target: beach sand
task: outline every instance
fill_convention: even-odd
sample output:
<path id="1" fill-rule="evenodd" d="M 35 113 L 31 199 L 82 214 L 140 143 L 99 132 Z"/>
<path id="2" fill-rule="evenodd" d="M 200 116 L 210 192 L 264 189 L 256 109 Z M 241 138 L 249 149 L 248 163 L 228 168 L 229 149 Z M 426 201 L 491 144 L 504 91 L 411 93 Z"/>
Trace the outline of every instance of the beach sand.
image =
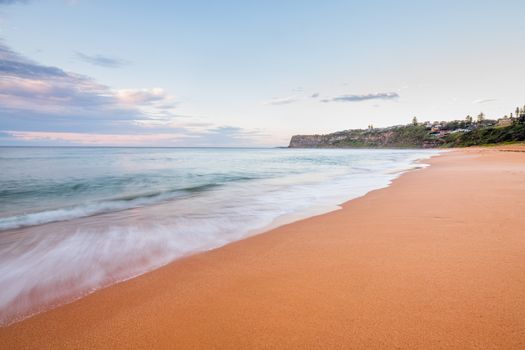
<path id="1" fill-rule="evenodd" d="M 94 293 L 80 300 L 33 317 L 0 330 L 0 349 L 32 348 L 37 349 L 80 348 L 265 349 L 525 349 L 525 152 L 502 152 L 501 148 L 452 151 L 432 159 L 430 167 L 404 174 L 390 186 L 344 204 L 342 210 L 307 219 L 207 252 L 179 260 L 155 271 Z M 515 145 L 505 150 L 516 151 L 525 149 Z"/>

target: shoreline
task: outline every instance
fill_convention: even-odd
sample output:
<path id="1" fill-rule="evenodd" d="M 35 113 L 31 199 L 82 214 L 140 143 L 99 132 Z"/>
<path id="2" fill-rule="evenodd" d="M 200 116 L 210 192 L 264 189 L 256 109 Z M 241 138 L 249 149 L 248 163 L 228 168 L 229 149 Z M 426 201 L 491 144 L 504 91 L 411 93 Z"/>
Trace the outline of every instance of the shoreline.
<path id="1" fill-rule="evenodd" d="M 344 203 L 341 209 L 297 221 L 216 249 L 189 256 L 127 281 L 110 286 L 71 303 L 0 329 L 0 341 L 10 348 L 105 347 L 166 347 L 177 342 L 181 348 L 209 347 L 230 348 L 300 347 L 355 348 L 476 348 L 518 348 L 525 344 L 525 278 L 523 271 L 525 256 L 525 240 L 518 230 L 525 225 L 519 214 L 525 209 L 524 192 L 525 156 L 519 152 L 501 152 L 497 149 L 460 149 L 423 160 L 433 166 L 402 173 L 387 187 L 375 190 Z M 489 213 L 479 213 L 480 207 Z"/>
<path id="2" fill-rule="evenodd" d="M 178 259 L 219 248 L 227 244 L 275 229 L 280 226 L 341 209 L 341 204 L 364 195 L 370 191 L 390 186 L 391 182 L 405 172 L 425 167 L 424 162 L 439 152 L 417 152 L 404 157 L 398 162 L 392 162 L 382 171 L 369 170 L 366 180 L 362 175 L 345 173 L 333 178 L 302 183 L 300 178 L 296 184 L 306 186 L 302 193 L 295 191 L 295 201 L 286 200 L 286 191 L 294 191 L 293 183 L 275 196 L 281 200 L 274 200 L 259 208 L 262 212 L 251 219 L 256 221 L 265 216 L 264 210 L 277 206 L 283 208 L 277 217 L 265 219 L 255 228 L 247 228 L 242 224 L 230 227 L 229 234 L 223 234 L 221 239 L 212 239 L 202 248 L 176 250 L 185 245 L 184 239 L 177 240 L 177 226 L 161 220 L 171 217 L 181 207 L 180 202 L 192 206 L 191 197 L 174 202 L 168 201 L 148 203 L 135 209 L 112 210 L 94 215 L 76 217 L 70 220 L 51 221 L 38 225 L 17 228 L 0 232 L 0 256 L 5 259 L 14 248 L 11 242 L 18 241 L 20 247 L 29 240 L 43 247 L 50 235 L 55 237 L 55 246 L 48 245 L 44 252 L 38 249 L 20 250 L 19 256 L 28 258 L 16 264 L 8 259 L 0 260 L 0 277 L 9 276 L 12 270 L 27 268 L 22 272 L 18 272 L 20 278 L 11 278 L 8 284 L 0 278 L 0 284 L 6 287 L 5 296 L 0 295 L 0 327 L 4 327 L 80 299 L 97 291 L 153 271 Z M 97 231 L 107 234 L 106 244 L 111 243 L 112 234 L 117 230 L 111 228 L 111 222 L 124 222 L 127 227 L 137 228 L 142 234 L 131 238 L 122 234 L 119 241 L 128 242 L 128 251 L 125 243 L 115 244 L 109 250 L 107 245 L 104 251 L 111 252 L 112 258 L 103 260 L 108 254 L 93 254 L 87 259 L 75 259 L 75 255 L 82 257 L 94 246 L 99 246 L 102 242 L 92 239 Z M 155 237 L 160 235 L 162 239 L 159 245 L 171 244 L 171 248 L 156 254 L 148 254 L 148 246 L 141 237 Z M 54 269 L 42 268 L 39 273 L 32 273 L 38 267 L 26 268 L 29 260 L 39 261 Z M 192 232 L 199 232 L 199 222 L 194 222 L 183 235 L 191 240 Z M 252 197 L 244 201 L 245 206 L 236 206 L 240 209 L 246 208 L 248 212 L 253 211 L 252 203 L 261 199 Z M 165 235 L 154 226 L 146 227 L 148 221 L 166 229 L 175 228 L 170 237 Z M 263 191 L 256 191 L 266 199 L 275 195 Z M 133 249 L 134 253 L 129 254 L 129 247 L 140 246 L 142 241 L 143 250 Z M 59 258 L 69 251 L 77 252 L 68 256 L 74 260 Z M 90 235 L 74 234 L 88 229 L 93 230 Z M 201 212 L 213 212 L 214 208 L 200 207 Z M 86 241 L 81 250 L 73 241 Z M 369 154 L 372 163 L 377 154 L 372 150 Z M 136 221 L 130 213 L 144 218 Z M 200 224 L 211 225 L 205 220 L 200 220 Z M 118 254 L 126 258 L 117 261 Z M 351 164 L 359 169 L 359 162 Z M 232 205 L 225 200 L 224 206 Z M 64 244 L 64 240 L 69 240 L 70 244 Z M 16 298 L 8 297 L 17 293 Z M 244 195 L 242 190 L 236 194 Z M 68 266 L 71 261 L 69 269 L 60 266 Z M 230 192 L 236 188 L 230 186 Z M 99 277 L 91 279 L 93 274 Z M 220 190 L 215 195 L 221 196 Z M 392 156 L 399 153 L 393 151 Z"/>

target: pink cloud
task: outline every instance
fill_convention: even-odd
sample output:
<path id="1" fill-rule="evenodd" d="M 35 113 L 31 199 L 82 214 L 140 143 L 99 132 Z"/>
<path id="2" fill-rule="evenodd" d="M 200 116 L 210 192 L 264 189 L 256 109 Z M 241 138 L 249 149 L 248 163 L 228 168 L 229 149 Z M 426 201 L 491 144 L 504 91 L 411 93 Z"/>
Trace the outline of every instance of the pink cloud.
<path id="1" fill-rule="evenodd" d="M 36 113 L 40 115 L 48 113 L 52 119 L 57 116 L 68 117 L 77 116 L 98 118 L 102 116 L 106 120 L 145 120 L 156 117 L 160 114 L 167 116 L 174 106 L 176 100 L 162 88 L 128 89 L 113 89 L 97 82 L 89 77 L 71 72 L 67 72 L 59 68 L 41 65 L 26 58 L 14 52 L 0 42 L 0 103 L 0 107 Z"/>
<path id="2" fill-rule="evenodd" d="M 128 105 L 145 105 L 153 103 L 170 99 L 169 95 L 167 93 L 164 89 L 160 88 L 154 88 L 150 89 L 127 89 L 117 90 L 115 93 L 117 100 L 121 103 Z"/>
<path id="3" fill-rule="evenodd" d="M 68 142 L 76 144 L 89 145 L 113 145 L 117 146 L 132 145 L 141 145 L 151 143 L 157 143 L 161 142 L 172 143 L 184 138 L 186 136 L 170 133 L 144 134 L 102 134 L 82 133 L 60 132 L 7 131 L 4 132 L 19 140 L 28 141 L 55 141 Z"/>

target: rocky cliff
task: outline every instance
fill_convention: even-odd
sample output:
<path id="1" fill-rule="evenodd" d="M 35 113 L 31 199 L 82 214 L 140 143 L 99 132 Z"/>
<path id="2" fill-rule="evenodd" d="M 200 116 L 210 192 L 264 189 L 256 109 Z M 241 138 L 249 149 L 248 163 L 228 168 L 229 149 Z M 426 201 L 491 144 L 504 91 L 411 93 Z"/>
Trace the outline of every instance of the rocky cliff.
<path id="1" fill-rule="evenodd" d="M 292 137 L 289 146 L 291 148 L 430 148 L 440 146 L 442 142 L 437 138 L 429 134 L 427 128 L 418 126 L 398 126 L 394 127 L 379 129 L 368 129 L 364 130 L 360 129 L 349 130 L 323 135 L 296 135 Z"/>

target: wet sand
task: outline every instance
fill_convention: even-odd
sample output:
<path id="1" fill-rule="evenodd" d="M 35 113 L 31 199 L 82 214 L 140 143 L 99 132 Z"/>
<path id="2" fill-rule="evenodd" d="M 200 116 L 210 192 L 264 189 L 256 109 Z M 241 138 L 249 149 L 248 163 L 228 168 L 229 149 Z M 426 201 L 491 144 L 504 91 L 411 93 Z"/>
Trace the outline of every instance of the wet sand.
<path id="1" fill-rule="evenodd" d="M 179 260 L 153 272 L 97 292 L 83 299 L 33 317 L 0 330 L 0 349 L 112 348 L 243 349 L 310 349 L 525 349 L 525 153 L 520 145 L 503 148 L 477 149 L 456 151 L 431 159 L 431 167 L 404 174 L 390 186 L 344 204 L 342 210 L 303 220 L 215 250 Z"/>

